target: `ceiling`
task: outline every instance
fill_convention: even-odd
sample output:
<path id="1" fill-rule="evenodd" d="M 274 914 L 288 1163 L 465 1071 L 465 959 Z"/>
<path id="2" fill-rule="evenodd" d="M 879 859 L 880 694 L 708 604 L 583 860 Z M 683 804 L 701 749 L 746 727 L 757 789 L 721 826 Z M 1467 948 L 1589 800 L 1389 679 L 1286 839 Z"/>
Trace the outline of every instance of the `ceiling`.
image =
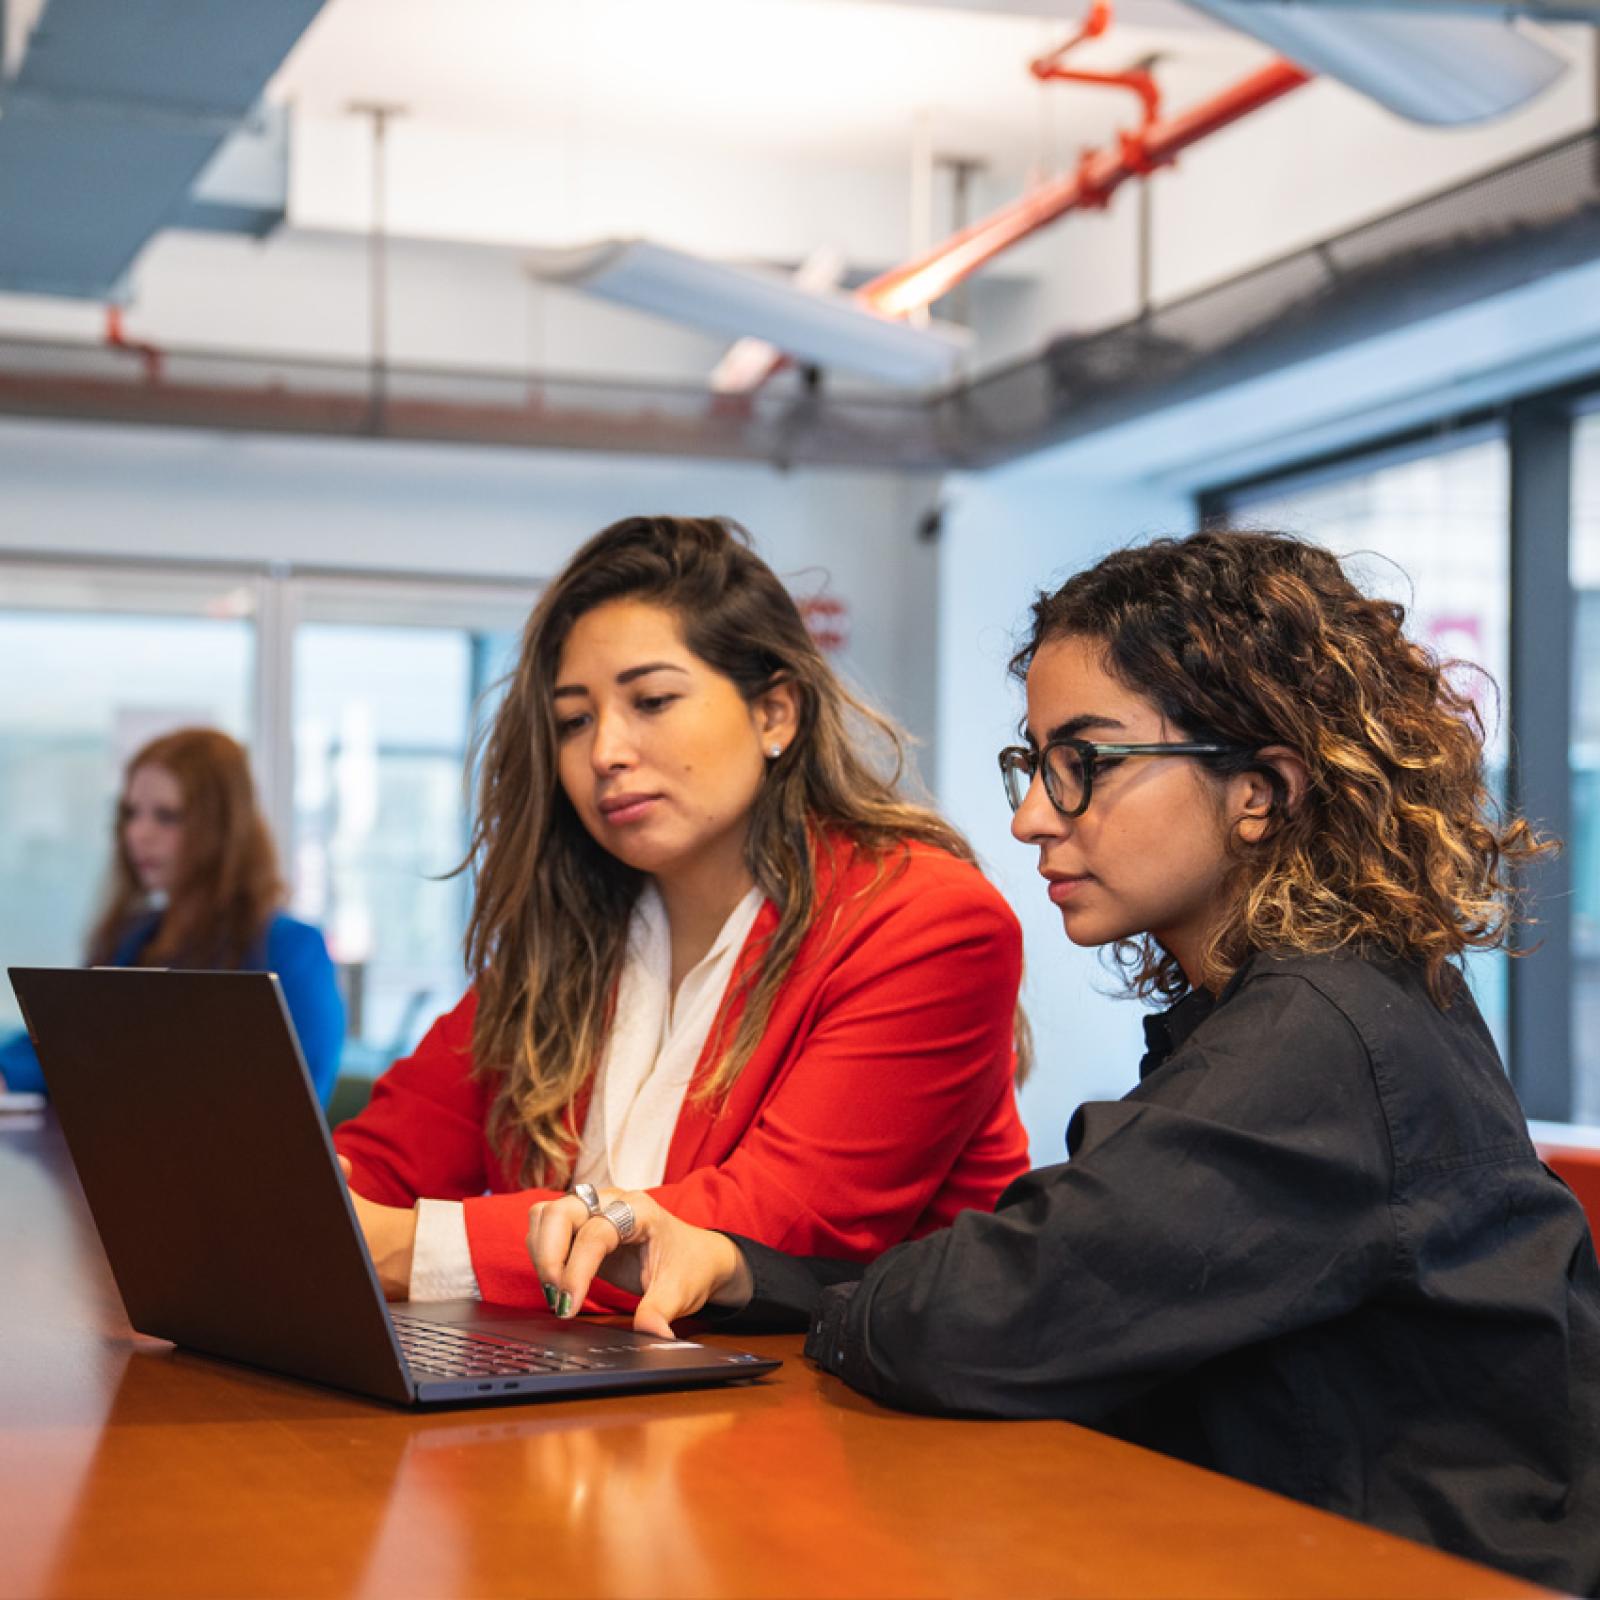
<path id="1" fill-rule="evenodd" d="M 340 117 L 353 99 L 400 104 L 410 120 L 535 140 L 560 140 L 584 154 L 651 143 L 707 145 L 745 154 L 908 166 L 918 140 L 1011 170 L 1049 163 L 1129 118 L 1130 97 L 1038 85 L 1026 73 L 1029 58 L 1061 42 L 1083 9 L 1075 2 L 911 6 L 866 0 L 584 0 L 580 5 L 483 0 L 331 0 L 268 89 L 309 116 Z M 1081 64 L 1115 68 L 1154 53 L 1163 57 L 1163 81 L 1178 100 L 1220 82 L 1264 51 L 1171 0 L 1133 0 L 1110 36 L 1082 48 Z"/>
<path id="2" fill-rule="evenodd" d="M 397 107 L 386 142 L 385 213 L 391 244 L 386 333 L 395 362 L 702 382 L 723 342 L 527 280 L 528 250 L 634 236 L 722 260 L 797 263 L 819 245 L 838 245 L 857 278 L 904 261 L 956 225 L 955 187 L 938 157 L 975 163 L 968 218 L 1012 202 L 1034 178 L 1061 173 L 1136 119 L 1126 92 L 1034 81 L 1027 64 L 1075 31 L 1088 0 L 416 0 L 293 0 L 316 15 L 264 88 L 288 130 L 278 210 L 283 223 L 263 242 L 189 232 L 195 222 L 168 209 L 127 286 L 130 335 L 172 348 L 257 350 L 345 360 L 372 349 L 373 128 L 357 105 Z M 1579 27 L 1564 36 L 1578 70 L 1547 103 L 1493 126 L 1440 133 L 1407 126 L 1340 84 L 1324 81 L 1194 151 L 1148 186 L 1129 185 L 1110 210 L 1079 216 L 997 259 L 947 313 L 972 324 L 975 371 L 1031 354 L 1060 333 L 1119 322 L 1139 308 L 1141 249 L 1150 257 L 1149 292 L 1157 304 L 1506 161 L 1594 121 L 1593 32 Z M 1074 64 L 1111 70 L 1154 59 L 1168 109 L 1181 110 L 1242 77 L 1270 53 L 1176 0 L 1119 0 L 1113 30 L 1075 53 Z M 99 333 L 98 309 L 0 293 L 0 332 Z M 272 9 L 255 0 L 49 0 L 65 11 Z M 54 184 L 13 217 L 68 216 L 77 185 Z M 174 74 L 204 82 L 205 65 L 180 43 L 165 55 Z M 32 0 L 0 0 L 0 22 L 10 26 Z"/>

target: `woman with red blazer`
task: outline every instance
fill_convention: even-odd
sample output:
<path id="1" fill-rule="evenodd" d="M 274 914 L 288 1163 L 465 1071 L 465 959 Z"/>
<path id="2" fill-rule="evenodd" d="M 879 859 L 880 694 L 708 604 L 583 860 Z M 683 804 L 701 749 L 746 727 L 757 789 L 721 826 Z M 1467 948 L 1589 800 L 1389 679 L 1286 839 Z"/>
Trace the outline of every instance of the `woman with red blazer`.
<path id="1" fill-rule="evenodd" d="M 541 1300 L 525 1243 L 530 1205 L 573 1188 L 593 1206 L 597 1187 L 649 1191 L 678 1216 L 799 1253 L 870 1260 L 891 1244 L 945 1226 L 964 1208 L 988 1209 L 1028 1160 L 1014 1095 L 1021 930 L 953 828 L 899 795 L 900 734 L 846 690 L 812 641 L 793 600 L 736 526 L 719 519 L 631 518 L 595 536 L 552 583 L 529 619 L 517 668 L 486 744 L 472 852 L 477 891 L 466 943 L 472 989 L 376 1086 L 369 1108 L 334 1135 L 380 1279 L 391 1298 Z"/>

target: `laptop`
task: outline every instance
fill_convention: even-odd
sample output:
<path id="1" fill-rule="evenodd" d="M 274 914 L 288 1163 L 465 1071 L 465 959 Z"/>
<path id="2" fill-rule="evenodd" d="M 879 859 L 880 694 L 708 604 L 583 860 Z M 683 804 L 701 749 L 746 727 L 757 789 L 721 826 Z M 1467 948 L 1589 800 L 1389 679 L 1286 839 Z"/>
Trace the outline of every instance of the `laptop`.
<path id="1" fill-rule="evenodd" d="M 460 1404 L 741 1382 L 775 1368 L 775 1359 L 471 1300 L 389 1305 L 379 1289 L 277 979 L 269 973 L 14 968 L 9 971 L 58 1117 L 132 1327 L 180 1346 L 400 1405 Z"/>

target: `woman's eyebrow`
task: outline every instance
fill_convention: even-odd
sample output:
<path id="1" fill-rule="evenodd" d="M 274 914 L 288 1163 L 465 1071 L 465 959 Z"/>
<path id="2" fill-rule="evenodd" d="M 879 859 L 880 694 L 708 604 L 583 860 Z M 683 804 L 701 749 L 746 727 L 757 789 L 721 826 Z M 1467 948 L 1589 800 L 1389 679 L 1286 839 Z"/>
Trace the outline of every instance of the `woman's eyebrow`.
<path id="1" fill-rule="evenodd" d="M 627 669 L 617 674 L 616 680 L 617 684 L 626 684 L 655 671 L 668 670 L 688 675 L 688 668 L 669 662 L 654 662 L 644 664 Z"/>
<path id="2" fill-rule="evenodd" d="M 1084 714 L 1071 718 L 1051 729 L 1047 735 L 1047 742 L 1074 737 L 1091 728 L 1125 729 L 1126 725 L 1120 719 L 1100 714 Z"/>
<path id="3" fill-rule="evenodd" d="M 650 662 L 629 668 L 617 674 L 615 681 L 619 684 L 626 684 L 656 671 L 667 670 L 689 675 L 689 669 L 671 662 Z M 587 695 L 590 691 L 586 685 L 574 683 L 556 686 L 552 691 L 552 699 Z"/>

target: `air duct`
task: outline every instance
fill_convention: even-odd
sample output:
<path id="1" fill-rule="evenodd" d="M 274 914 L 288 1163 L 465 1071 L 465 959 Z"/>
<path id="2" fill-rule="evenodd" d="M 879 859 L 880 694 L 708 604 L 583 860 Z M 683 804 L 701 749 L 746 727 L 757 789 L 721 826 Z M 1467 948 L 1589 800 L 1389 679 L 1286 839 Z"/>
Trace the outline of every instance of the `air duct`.
<path id="1" fill-rule="evenodd" d="M 246 149 L 218 156 L 243 125 L 254 127 L 261 163 L 270 168 L 281 148 L 282 122 L 252 115 L 264 87 L 324 2 L 319 0 L 102 0 L 30 0 L 32 26 L 23 31 L 5 11 L 5 73 L 0 92 L 0 289 L 102 299 L 113 298 L 138 253 L 157 230 L 184 222 L 262 229 L 273 217 L 254 179 L 241 194 L 233 182 L 251 162 Z"/>
<path id="2" fill-rule="evenodd" d="M 1564 56 L 1540 42 L 1520 24 L 1502 17 L 1423 15 L 1364 6 L 1348 8 L 1289 0 L 1189 0 L 1190 4 L 1227 25 L 1255 37 L 1310 71 L 1332 77 L 1410 121 L 1433 125 L 1461 125 L 1506 115 L 1540 94 L 1568 69 Z"/>

